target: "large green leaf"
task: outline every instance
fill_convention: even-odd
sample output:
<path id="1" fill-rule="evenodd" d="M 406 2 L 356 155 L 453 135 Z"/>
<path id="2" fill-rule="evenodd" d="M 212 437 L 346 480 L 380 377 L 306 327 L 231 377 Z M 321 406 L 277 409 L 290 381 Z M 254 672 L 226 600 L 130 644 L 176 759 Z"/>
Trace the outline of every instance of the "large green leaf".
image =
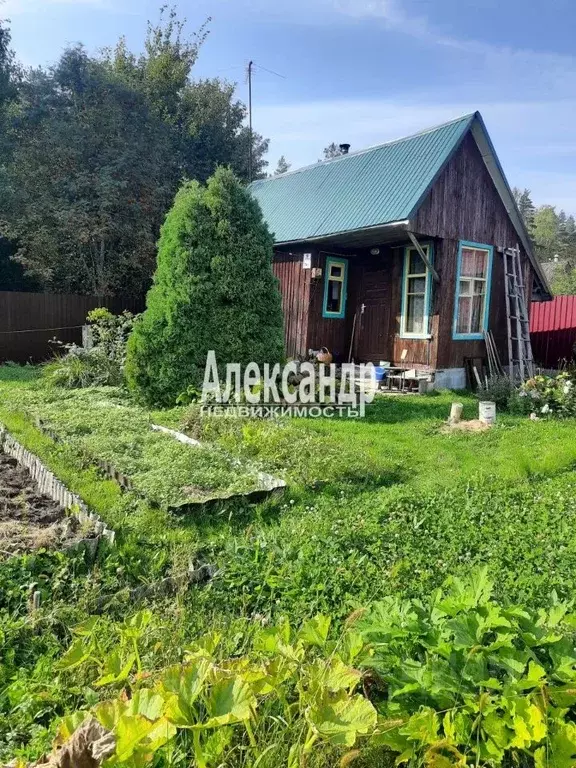
<path id="1" fill-rule="evenodd" d="M 91 658 L 91 647 L 82 639 L 80 638 L 74 642 L 67 651 L 57 663 L 57 668 L 63 670 L 71 670 L 81 665 Z"/>
<path id="2" fill-rule="evenodd" d="M 94 683 L 94 687 L 98 688 L 115 683 L 120 683 L 127 680 L 136 660 L 136 654 L 130 654 L 125 658 L 122 657 L 119 651 L 113 651 L 106 659 L 102 676 Z"/>
<path id="3" fill-rule="evenodd" d="M 121 629 L 123 636 L 127 638 L 134 639 L 140 638 L 151 620 L 153 614 L 149 609 L 145 609 L 126 619 Z"/>
<path id="4" fill-rule="evenodd" d="M 573 768 L 576 763 L 576 724 L 572 723 L 558 723 L 552 730 L 549 739 L 548 768 Z"/>
<path id="5" fill-rule="evenodd" d="M 202 692 L 212 668 L 211 661 L 202 658 L 196 660 L 194 664 L 173 666 L 165 672 L 159 686 L 160 691 L 168 694 L 165 713 L 167 718 L 176 725 L 183 727 L 192 727 L 198 724 L 195 703 Z"/>
<path id="6" fill-rule="evenodd" d="M 303 624 L 297 637 L 305 643 L 323 648 L 326 643 L 331 622 L 330 617 L 319 614 L 313 618 L 307 621 Z"/>
<path id="7" fill-rule="evenodd" d="M 119 719 L 115 729 L 116 741 L 116 757 L 119 762 L 124 762 L 131 758 L 138 746 L 143 746 L 146 739 L 155 724 L 140 715 L 130 715 L 124 714 Z"/>
<path id="8" fill-rule="evenodd" d="M 331 658 L 324 675 L 324 684 L 327 689 L 332 692 L 337 692 L 343 690 L 353 690 L 358 684 L 362 678 L 362 673 L 358 670 L 350 667 L 344 664 L 341 659 L 336 656 Z"/>
<path id="9" fill-rule="evenodd" d="M 92 616 L 83 622 L 75 626 L 72 630 L 73 634 L 83 637 L 89 637 L 93 635 L 98 626 L 100 622 L 100 617 L 96 616 Z"/>
<path id="10" fill-rule="evenodd" d="M 350 747 L 355 744 L 358 734 L 367 734 L 372 732 L 376 725 L 377 716 L 376 711 L 371 703 L 361 695 L 352 696 L 326 697 L 315 706 L 311 706 L 307 712 L 307 719 L 319 735 L 330 743 L 336 745 L 344 745 Z"/>
<path id="11" fill-rule="evenodd" d="M 439 716 L 431 707 L 424 707 L 418 712 L 410 717 L 406 723 L 401 727 L 401 733 L 422 744 L 432 744 L 438 739 L 439 723 Z"/>
<path id="12" fill-rule="evenodd" d="M 213 728 L 228 725 L 250 719 L 253 710 L 256 706 L 256 699 L 249 685 L 239 678 L 228 680 L 221 680 L 212 687 L 207 702 L 207 707 L 210 718 L 200 727 Z"/>

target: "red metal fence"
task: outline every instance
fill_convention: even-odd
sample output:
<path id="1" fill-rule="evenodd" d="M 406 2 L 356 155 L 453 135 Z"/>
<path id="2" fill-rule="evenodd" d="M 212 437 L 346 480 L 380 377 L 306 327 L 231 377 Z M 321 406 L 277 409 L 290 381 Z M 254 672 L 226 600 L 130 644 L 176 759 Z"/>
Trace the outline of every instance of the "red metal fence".
<path id="1" fill-rule="evenodd" d="M 558 368 L 561 360 L 572 360 L 574 346 L 576 342 L 576 296 L 556 296 L 551 302 L 533 302 L 531 306 L 530 328 L 533 351 L 536 362 L 546 368 Z"/>
<path id="2" fill-rule="evenodd" d="M 140 300 L 109 297 L 0 291 L 0 363 L 8 360 L 21 363 L 30 362 L 41 362 L 53 356 L 55 347 L 49 342 L 55 338 L 64 343 L 81 343 L 81 328 L 85 323 L 88 312 L 95 308 L 105 306 L 115 313 L 119 313 L 126 309 L 136 313 L 143 309 L 143 304 Z"/>

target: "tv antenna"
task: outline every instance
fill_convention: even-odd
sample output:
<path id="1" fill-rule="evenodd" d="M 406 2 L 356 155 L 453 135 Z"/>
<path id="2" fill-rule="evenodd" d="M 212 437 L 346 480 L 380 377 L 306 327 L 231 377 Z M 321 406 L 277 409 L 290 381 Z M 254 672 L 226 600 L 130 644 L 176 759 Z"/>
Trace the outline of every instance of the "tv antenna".
<path id="1" fill-rule="evenodd" d="M 249 165 L 248 174 L 250 184 L 253 180 L 253 121 L 252 98 L 252 83 L 254 68 L 255 67 L 285 80 L 285 76 L 267 68 L 257 64 L 252 60 L 250 60 L 247 68 L 248 90 L 249 127 Z"/>

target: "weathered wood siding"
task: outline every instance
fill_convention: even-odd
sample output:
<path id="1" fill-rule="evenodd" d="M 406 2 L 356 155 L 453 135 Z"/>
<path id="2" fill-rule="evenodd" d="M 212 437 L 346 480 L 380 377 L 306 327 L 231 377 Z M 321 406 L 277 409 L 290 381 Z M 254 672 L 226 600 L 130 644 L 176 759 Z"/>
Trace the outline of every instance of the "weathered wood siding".
<path id="1" fill-rule="evenodd" d="M 323 346 L 328 348 L 334 356 L 335 361 L 341 363 L 347 361 L 351 333 L 352 321 L 355 309 L 356 301 L 357 273 L 355 259 L 355 255 L 345 253 L 339 254 L 348 259 L 348 271 L 346 311 L 344 318 L 323 318 L 324 289 L 326 270 L 326 262 L 329 255 L 321 251 L 317 251 L 313 253 L 312 266 L 322 270 L 321 277 L 311 278 L 310 297 L 310 316 L 308 328 L 308 349 L 317 350 Z"/>
<path id="2" fill-rule="evenodd" d="M 346 314 L 343 319 L 324 318 L 322 314 L 327 253 L 304 246 L 297 255 L 276 253 L 274 269 L 281 282 L 285 314 L 287 352 L 292 356 L 325 346 L 332 352 L 337 363 L 348 360 L 355 315 L 357 322 L 352 354 L 356 360 L 399 364 L 406 349 L 404 364 L 409 367 L 437 369 L 464 367 L 464 357 L 486 357 L 485 341 L 455 341 L 451 338 L 456 290 L 456 276 L 459 241 L 465 240 L 494 246 L 489 322 L 503 363 L 507 363 L 507 334 L 502 254 L 497 249 L 516 245 L 519 238 L 486 168 L 473 137 L 469 135 L 436 181 L 411 224 L 421 243 L 433 242 L 435 267 L 440 277 L 440 283 L 433 283 L 429 339 L 409 339 L 400 337 L 404 250 L 411 242 L 380 246 L 378 255 L 371 255 L 369 248 L 353 250 L 332 245 L 329 250 L 348 259 L 349 268 Z M 312 267 L 321 268 L 322 276 L 312 278 L 312 272 L 302 268 L 303 250 L 312 253 Z M 532 283 L 532 269 L 522 248 L 528 285 Z"/>
<path id="3" fill-rule="evenodd" d="M 296 357 L 307 353 L 307 338 L 310 315 L 310 270 L 303 269 L 303 253 L 292 254 L 277 252 L 274 257 L 273 270 L 280 283 L 285 327 L 285 349 L 287 357 Z"/>
<path id="4" fill-rule="evenodd" d="M 401 309 L 404 247 L 380 246 L 378 255 L 370 255 L 370 249 L 359 249 L 354 253 L 337 252 L 349 260 L 346 314 L 343 319 L 322 318 L 326 261 L 329 256 L 321 252 L 313 255 L 313 265 L 322 268 L 322 276 L 311 280 L 310 297 L 310 317 L 308 331 L 308 348 L 315 349 L 325 346 L 330 350 L 337 362 L 344 362 L 348 360 L 356 315 L 356 325 L 352 349 L 354 360 L 378 363 L 383 360 L 399 365 L 403 350 L 407 351 L 405 365 L 419 367 L 435 367 L 437 318 L 432 319 L 433 338 L 429 340 L 399 338 Z"/>
<path id="5" fill-rule="evenodd" d="M 438 351 L 436 364 L 438 368 L 462 367 L 464 357 L 486 356 L 484 341 L 453 341 L 452 336 L 458 244 L 461 239 L 495 246 L 492 277 L 489 326 L 494 334 L 501 359 L 506 364 L 507 356 L 504 274 L 502 256 L 495 248 L 515 247 L 519 238 L 486 167 L 473 137 L 469 134 L 433 186 L 428 196 L 416 214 L 412 226 L 421 237 L 428 236 L 441 239 L 436 248 L 436 268 L 440 277 L 434 310 L 438 317 Z M 532 270 L 525 251 L 521 248 L 528 276 L 528 286 L 532 281 Z"/>

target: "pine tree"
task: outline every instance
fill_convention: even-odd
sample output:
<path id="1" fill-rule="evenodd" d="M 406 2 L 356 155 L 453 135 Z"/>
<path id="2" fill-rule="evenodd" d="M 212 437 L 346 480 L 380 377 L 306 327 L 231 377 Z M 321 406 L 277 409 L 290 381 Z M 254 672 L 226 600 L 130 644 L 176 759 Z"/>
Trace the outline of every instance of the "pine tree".
<path id="1" fill-rule="evenodd" d="M 287 162 L 287 161 L 284 155 L 281 155 L 278 161 L 276 169 L 274 175 L 280 175 L 285 173 L 289 171 L 291 164 Z"/>
<path id="2" fill-rule="evenodd" d="M 190 387 L 201 388 L 208 351 L 214 350 L 219 364 L 256 362 L 260 365 L 279 362 L 283 356 L 283 318 L 278 283 L 272 272 L 273 239 L 265 224 L 258 204 L 229 169 L 219 168 L 204 187 L 196 182 L 187 182 L 179 192 L 162 228 L 154 283 L 147 297 L 147 308 L 129 339 L 126 372 L 130 387 L 143 400 L 151 404 L 170 405 Z"/>
<path id="3" fill-rule="evenodd" d="M 535 207 L 531 198 L 531 192 L 526 187 L 523 191 L 514 186 L 513 195 L 523 219 L 528 232 L 531 233 L 534 225 L 534 221 Z"/>

